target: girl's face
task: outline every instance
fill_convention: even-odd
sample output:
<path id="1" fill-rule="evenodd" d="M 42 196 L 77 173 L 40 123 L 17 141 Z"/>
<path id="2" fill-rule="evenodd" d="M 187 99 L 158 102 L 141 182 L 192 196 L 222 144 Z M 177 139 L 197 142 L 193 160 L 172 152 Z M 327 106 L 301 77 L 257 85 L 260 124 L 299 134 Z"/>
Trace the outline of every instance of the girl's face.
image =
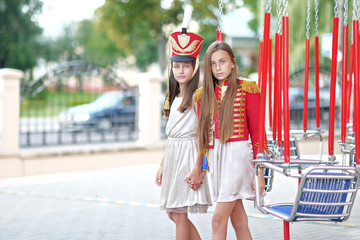
<path id="1" fill-rule="evenodd" d="M 187 84 L 192 78 L 193 71 L 194 71 L 192 62 L 173 62 L 172 70 L 176 81 L 181 85 L 183 84 Z"/>
<path id="2" fill-rule="evenodd" d="M 230 74 L 234 65 L 234 61 L 226 51 L 220 49 L 220 50 L 215 51 L 211 56 L 210 63 L 213 76 L 219 81 L 222 81 L 227 78 Z"/>

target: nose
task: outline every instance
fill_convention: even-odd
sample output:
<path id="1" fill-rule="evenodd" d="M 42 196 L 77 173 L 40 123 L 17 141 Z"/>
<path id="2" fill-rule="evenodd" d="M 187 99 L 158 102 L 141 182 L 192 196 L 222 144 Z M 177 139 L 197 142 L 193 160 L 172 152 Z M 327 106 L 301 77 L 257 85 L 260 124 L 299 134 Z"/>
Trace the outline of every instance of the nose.
<path id="1" fill-rule="evenodd" d="M 215 63 L 215 68 L 216 70 L 220 70 L 221 66 L 220 68 L 220 63 Z"/>

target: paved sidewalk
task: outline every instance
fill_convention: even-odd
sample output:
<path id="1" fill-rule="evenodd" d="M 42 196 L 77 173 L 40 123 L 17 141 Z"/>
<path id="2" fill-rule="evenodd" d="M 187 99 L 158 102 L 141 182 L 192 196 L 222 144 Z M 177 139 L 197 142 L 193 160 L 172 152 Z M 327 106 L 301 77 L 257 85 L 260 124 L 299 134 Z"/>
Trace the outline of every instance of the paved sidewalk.
<path id="1" fill-rule="evenodd" d="M 161 189 L 154 184 L 154 177 L 163 152 L 159 151 L 143 151 L 100 154 L 78 156 L 88 160 L 92 163 L 96 161 L 107 161 L 111 158 L 114 163 L 112 168 L 90 170 L 79 172 L 69 172 L 8 179 L 0 179 L 0 240 L 82 240 L 157 239 L 174 239 L 175 225 L 167 218 L 166 214 L 157 208 Z M 360 197 L 358 196 L 350 219 L 346 222 L 340 224 L 318 223 L 295 223 L 290 225 L 291 239 L 359 239 L 360 231 Z M 283 239 L 282 221 L 267 215 L 263 215 L 251 205 L 254 203 L 246 200 L 245 205 L 249 218 L 249 225 L 254 239 Z M 274 201 L 278 199 L 289 198 L 296 191 L 293 186 L 297 183 L 288 183 L 286 178 L 276 177 L 272 192 L 268 194 L 267 201 Z M 211 219 L 214 208 L 212 207 L 208 214 L 189 215 L 203 239 L 211 239 Z M 229 226 L 228 239 L 236 239 L 233 230 Z M 61 162 L 53 160 L 54 169 L 61 166 Z M 62 164 L 71 164 L 71 160 L 66 160 Z"/>

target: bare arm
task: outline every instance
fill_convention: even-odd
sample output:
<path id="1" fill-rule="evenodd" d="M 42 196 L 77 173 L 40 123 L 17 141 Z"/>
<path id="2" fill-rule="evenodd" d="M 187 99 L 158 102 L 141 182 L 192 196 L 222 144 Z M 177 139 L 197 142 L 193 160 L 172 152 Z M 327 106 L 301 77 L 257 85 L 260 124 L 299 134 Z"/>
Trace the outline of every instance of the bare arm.
<path id="1" fill-rule="evenodd" d="M 265 188 L 264 170 L 264 168 L 259 168 L 259 172 L 257 178 L 258 176 L 259 190 L 260 194 L 264 192 Z M 255 192 L 255 180 L 253 180 L 253 189 Z"/>
<path id="2" fill-rule="evenodd" d="M 157 186 L 161 186 L 162 184 L 163 168 L 164 156 L 161 161 L 160 165 L 155 178 L 155 183 Z"/>
<path id="3" fill-rule="evenodd" d="M 202 181 L 205 174 L 205 173 L 202 169 L 202 163 L 204 154 L 200 151 L 198 150 L 196 161 L 193 167 L 192 171 L 185 176 L 184 181 L 186 181 L 193 190 L 197 190 L 201 185 L 203 181 Z M 199 116 L 200 104 L 200 103 L 199 99 L 196 99 L 192 105 L 195 112 L 197 116 Z M 201 94 L 197 96 L 201 96 Z M 197 93 L 199 93 L 198 90 Z"/>

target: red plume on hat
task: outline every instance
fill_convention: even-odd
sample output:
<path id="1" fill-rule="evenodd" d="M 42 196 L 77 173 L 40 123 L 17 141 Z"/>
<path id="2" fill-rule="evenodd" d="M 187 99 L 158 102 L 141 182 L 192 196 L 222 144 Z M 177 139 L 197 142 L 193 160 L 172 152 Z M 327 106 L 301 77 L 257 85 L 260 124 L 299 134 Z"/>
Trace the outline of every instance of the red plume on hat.
<path id="1" fill-rule="evenodd" d="M 184 17 L 182 25 L 182 32 L 175 32 L 171 34 L 170 39 L 171 56 L 170 61 L 178 61 L 185 62 L 192 61 L 196 60 L 200 53 L 201 48 L 204 40 L 201 36 L 194 33 L 187 32 L 187 27 L 189 23 L 193 9 L 192 5 L 186 5 L 184 11 Z"/>

